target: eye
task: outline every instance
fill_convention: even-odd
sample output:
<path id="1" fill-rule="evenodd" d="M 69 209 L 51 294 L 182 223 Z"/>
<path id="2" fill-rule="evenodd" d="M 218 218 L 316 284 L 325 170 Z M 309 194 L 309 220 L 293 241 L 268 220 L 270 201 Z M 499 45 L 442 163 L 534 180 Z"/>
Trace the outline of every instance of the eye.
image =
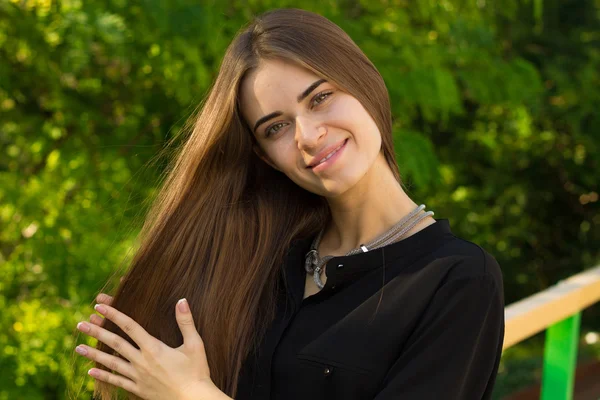
<path id="1" fill-rule="evenodd" d="M 316 95 L 313 98 L 312 102 L 313 106 L 316 106 L 324 102 L 332 93 L 331 91 L 325 91 L 327 92 L 322 92 Z"/>
<path id="2" fill-rule="evenodd" d="M 275 123 L 267 128 L 265 132 L 265 137 L 267 137 L 272 136 L 270 135 L 276 133 L 286 124 L 282 123 Z"/>

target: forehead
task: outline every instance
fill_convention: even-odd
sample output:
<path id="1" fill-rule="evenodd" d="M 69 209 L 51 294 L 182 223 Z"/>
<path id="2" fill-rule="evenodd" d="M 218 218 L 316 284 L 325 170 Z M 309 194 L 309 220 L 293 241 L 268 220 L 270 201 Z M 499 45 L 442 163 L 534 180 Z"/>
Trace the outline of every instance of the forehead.
<path id="1" fill-rule="evenodd" d="M 258 67 L 247 74 L 240 86 L 240 106 L 244 115 L 248 119 L 254 119 L 279 109 L 292 102 L 297 104 L 297 96 L 305 90 L 311 84 L 320 78 L 311 71 L 296 64 L 282 60 L 263 60 Z"/>

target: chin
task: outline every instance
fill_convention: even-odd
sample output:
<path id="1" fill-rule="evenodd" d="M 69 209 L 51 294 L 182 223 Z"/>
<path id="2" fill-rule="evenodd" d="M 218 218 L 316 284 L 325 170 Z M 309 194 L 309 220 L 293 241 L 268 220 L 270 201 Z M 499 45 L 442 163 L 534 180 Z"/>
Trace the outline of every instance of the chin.
<path id="1" fill-rule="evenodd" d="M 355 186 L 360 180 L 362 176 L 343 176 L 338 179 L 334 178 L 319 182 L 322 184 L 318 187 L 313 186 L 306 189 L 321 196 L 329 198 L 334 198 L 342 195 L 347 192 Z"/>
<path id="2" fill-rule="evenodd" d="M 358 183 L 359 179 L 355 179 L 350 182 L 346 181 L 342 182 L 329 182 L 324 188 L 324 192 L 322 195 L 325 197 L 337 197 L 342 195 L 347 192 L 351 189 Z"/>

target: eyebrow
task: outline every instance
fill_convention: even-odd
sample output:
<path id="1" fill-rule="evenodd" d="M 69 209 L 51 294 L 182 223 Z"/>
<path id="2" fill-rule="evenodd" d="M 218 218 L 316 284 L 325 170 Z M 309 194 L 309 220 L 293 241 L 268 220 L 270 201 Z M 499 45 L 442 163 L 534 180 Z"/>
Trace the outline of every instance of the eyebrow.
<path id="1" fill-rule="evenodd" d="M 297 102 L 299 103 L 303 100 L 316 88 L 321 84 L 327 81 L 325 80 L 327 79 L 321 79 L 314 82 L 297 97 Z"/>
<path id="2" fill-rule="evenodd" d="M 323 83 L 328 81 L 325 79 L 319 79 L 313 83 L 300 94 L 297 98 L 297 102 L 299 103 L 305 99 L 313 90 Z M 260 125 L 269 120 L 278 116 L 282 115 L 284 113 L 281 111 L 276 111 L 259 118 L 256 122 L 254 126 L 253 131 L 255 131 Z"/>

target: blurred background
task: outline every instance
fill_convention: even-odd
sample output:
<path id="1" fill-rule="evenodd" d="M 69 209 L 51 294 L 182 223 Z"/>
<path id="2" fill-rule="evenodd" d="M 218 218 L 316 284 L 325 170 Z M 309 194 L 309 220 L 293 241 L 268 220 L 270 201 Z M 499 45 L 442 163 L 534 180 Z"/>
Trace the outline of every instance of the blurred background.
<path id="1" fill-rule="evenodd" d="M 506 305 L 540 291 L 565 278 L 599 264 L 600 254 L 599 160 L 600 156 L 600 0 L 322 0 L 318 1 L 202 0 L 114 0 L 108 1 L 0 0 L 0 399 L 43 399 L 90 398 L 94 380 L 85 375 L 90 363 L 73 353 L 77 342 L 87 340 L 76 333 L 75 324 L 89 317 L 96 294 L 126 260 L 168 158 L 159 153 L 166 141 L 178 135 L 184 122 L 206 93 L 232 36 L 255 14 L 277 7 L 298 7 L 321 13 L 342 27 L 375 63 L 388 85 L 392 103 L 397 159 L 411 198 L 435 211 L 436 218 L 448 218 L 456 234 L 481 245 L 496 257 L 504 272 Z M 542 333 L 504 351 L 494 395 L 499 400 L 540 382 L 544 338 Z M 600 308 L 597 304 L 583 311 L 579 363 L 600 360 Z"/>

